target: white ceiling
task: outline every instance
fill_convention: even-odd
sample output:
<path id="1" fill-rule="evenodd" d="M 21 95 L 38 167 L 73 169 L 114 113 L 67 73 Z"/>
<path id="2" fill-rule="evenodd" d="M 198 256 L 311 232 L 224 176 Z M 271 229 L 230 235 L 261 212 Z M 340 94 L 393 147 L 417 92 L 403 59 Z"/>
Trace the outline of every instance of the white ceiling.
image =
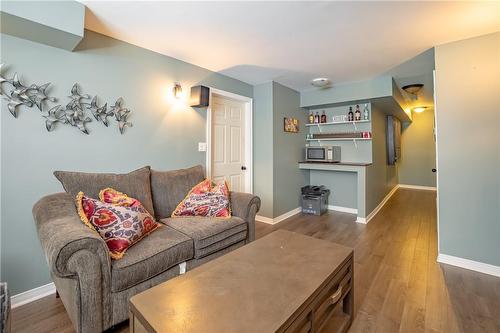
<path id="1" fill-rule="evenodd" d="M 436 45 L 500 30 L 500 2 L 311 2 L 204 2 L 82 1 L 87 7 L 86 28 L 238 79 L 251 84 L 256 84 L 273 80 L 298 90 L 310 88 L 309 81 L 316 76 L 328 76 L 335 84 L 363 80 L 376 76 Z"/>

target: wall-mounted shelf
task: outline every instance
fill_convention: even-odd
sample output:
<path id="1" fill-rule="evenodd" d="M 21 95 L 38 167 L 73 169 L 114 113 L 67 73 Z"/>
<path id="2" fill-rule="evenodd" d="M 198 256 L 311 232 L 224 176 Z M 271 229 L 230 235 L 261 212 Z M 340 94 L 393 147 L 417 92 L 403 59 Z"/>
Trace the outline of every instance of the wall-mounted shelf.
<path id="1" fill-rule="evenodd" d="M 322 126 L 329 125 L 346 124 L 350 124 L 363 123 L 367 123 L 371 121 L 369 120 L 362 120 L 358 121 L 340 121 L 336 122 L 318 123 L 307 123 L 306 126 Z"/>
<path id="2" fill-rule="evenodd" d="M 312 138 L 314 139 L 306 139 L 306 141 L 352 141 L 361 141 L 372 140 L 372 138 L 320 138 L 316 139 Z"/>

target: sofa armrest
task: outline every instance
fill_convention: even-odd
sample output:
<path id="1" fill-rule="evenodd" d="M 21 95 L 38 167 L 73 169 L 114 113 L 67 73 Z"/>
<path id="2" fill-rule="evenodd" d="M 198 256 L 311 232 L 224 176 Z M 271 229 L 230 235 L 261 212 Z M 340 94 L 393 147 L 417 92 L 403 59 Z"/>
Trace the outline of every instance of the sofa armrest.
<path id="1" fill-rule="evenodd" d="M 261 202 L 259 197 L 252 194 L 237 192 L 230 192 L 230 196 L 232 215 L 239 217 L 246 221 L 248 225 L 248 235 L 247 239 L 249 242 L 255 240 L 255 217 L 260 208 Z"/>
<path id="2" fill-rule="evenodd" d="M 36 225 L 38 236 L 57 289 L 74 325 L 77 332 L 102 332 L 111 320 L 111 261 L 105 241 L 95 232 L 82 223 L 77 213 L 73 198 L 65 192 L 46 196 L 39 200 L 33 207 L 33 214 Z"/>
<path id="3" fill-rule="evenodd" d="M 109 273 L 111 265 L 110 259 L 105 242 L 96 232 L 92 230 L 82 223 L 77 213 L 73 198 L 69 195 L 65 193 L 58 193 L 43 197 L 33 206 L 33 214 L 37 229 L 38 236 L 51 271 L 56 276 L 62 278 L 77 274 L 68 265 L 70 257 L 79 251 L 89 251 L 95 254 L 100 260 L 105 272 Z"/>

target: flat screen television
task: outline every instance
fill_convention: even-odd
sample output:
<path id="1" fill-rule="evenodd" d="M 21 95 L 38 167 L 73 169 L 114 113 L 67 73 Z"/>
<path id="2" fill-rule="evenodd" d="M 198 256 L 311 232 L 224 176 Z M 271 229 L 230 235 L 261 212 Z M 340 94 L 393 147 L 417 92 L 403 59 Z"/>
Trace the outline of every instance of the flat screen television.
<path id="1" fill-rule="evenodd" d="M 388 165 L 395 165 L 400 158 L 401 154 L 401 122 L 396 117 L 392 116 L 387 116 L 386 136 L 387 144 L 387 161 Z"/>

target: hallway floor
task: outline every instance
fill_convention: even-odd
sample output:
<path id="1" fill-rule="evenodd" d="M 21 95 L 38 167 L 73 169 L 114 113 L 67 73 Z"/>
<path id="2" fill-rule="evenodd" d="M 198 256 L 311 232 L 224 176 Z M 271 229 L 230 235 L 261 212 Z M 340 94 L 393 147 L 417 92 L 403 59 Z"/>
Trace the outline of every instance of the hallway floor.
<path id="1" fill-rule="evenodd" d="M 464 332 L 468 333 L 483 332 L 500 332 L 500 278 L 437 263 L 436 200 L 436 192 L 399 189 L 376 216 L 366 225 L 355 223 L 355 215 L 331 211 L 320 217 L 299 214 L 273 226 L 257 222 L 257 238 L 278 229 L 285 229 L 355 248 L 355 319 L 349 332 Z M 53 296 L 49 296 L 13 310 L 12 332 L 74 332 L 61 302 Z M 113 332 L 127 332 L 129 326 L 125 323 L 116 328 Z"/>

